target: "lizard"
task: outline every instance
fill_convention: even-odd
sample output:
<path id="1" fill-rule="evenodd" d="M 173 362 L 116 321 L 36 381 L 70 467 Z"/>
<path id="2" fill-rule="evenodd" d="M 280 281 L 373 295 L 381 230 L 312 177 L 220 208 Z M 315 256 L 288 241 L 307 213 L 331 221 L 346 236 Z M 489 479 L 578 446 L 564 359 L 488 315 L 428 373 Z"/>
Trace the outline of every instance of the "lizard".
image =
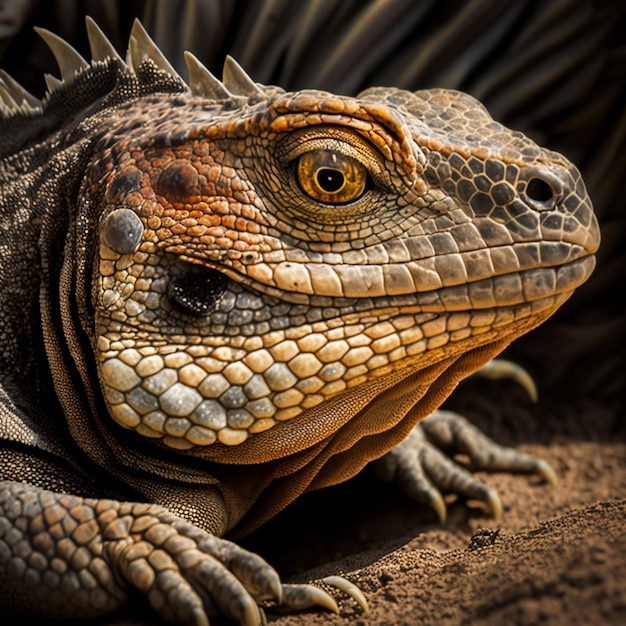
<path id="1" fill-rule="evenodd" d="M 425 440 L 454 445 L 484 468 L 537 471 L 551 481 L 552 472 L 543 462 L 489 441 L 459 417 L 438 410 L 460 380 L 493 365 L 509 343 L 548 319 L 592 273 L 601 234 L 582 177 L 572 162 L 493 120 L 481 104 L 466 93 L 438 88 L 413 92 L 377 86 L 352 97 L 311 90 L 292 92 L 256 83 L 228 56 L 221 81 L 187 52 L 188 82 L 179 76 L 137 20 L 123 60 L 94 21 L 87 18 L 91 62 L 53 33 L 38 29 L 58 61 L 62 79 L 47 75 L 48 94 L 40 102 L 3 71 L 0 85 L 1 361 L 0 446 L 0 606 L 5 614 L 84 619 L 106 615 L 142 594 L 159 617 L 176 623 L 204 625 L 215 615 L 249 625 L 263 623 L 263 607 L 279 605 L 295 610 L 318 605 L 337 610 L 336 600 L 316 585 L 285 585 L 268 562 L 232 541 L 257 528 L 305 492 L 347 480 L 369 464 L 444 515 L 440 489 L 482 499 L 498 515 L 495 493 L 464 471 L 445 462 Z M 328 581 L 367 607 L 358 588 L 335 576 Z"/>

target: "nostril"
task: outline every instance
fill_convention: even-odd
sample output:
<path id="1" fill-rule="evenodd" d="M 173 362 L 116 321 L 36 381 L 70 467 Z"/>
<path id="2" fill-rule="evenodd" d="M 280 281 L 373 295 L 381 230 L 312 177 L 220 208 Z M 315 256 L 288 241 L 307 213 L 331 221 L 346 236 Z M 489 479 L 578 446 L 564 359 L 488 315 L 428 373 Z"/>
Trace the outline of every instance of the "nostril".
<path id="1" fill-rule="evenodd" d="M 527 185 L 526 194 L 529 199 L 535 203 L 539 203 L 551 206 L 553 204 L 555 197 L 554 191 L 551 185 L 543 179 L 534 177 L 535 178 L 530 179 Z"/>
<path id="2" fill-rule="evenodd" d="M 566 183 L 564 179 L 564 173 L 559 169 L 552 167 L 529 167 L 522 171 L 519 189 L 522 198 L 527 204 L 535 210 L 540 211 L 553 210 L 559 201 L 563 197 L 564 187 Z"/>

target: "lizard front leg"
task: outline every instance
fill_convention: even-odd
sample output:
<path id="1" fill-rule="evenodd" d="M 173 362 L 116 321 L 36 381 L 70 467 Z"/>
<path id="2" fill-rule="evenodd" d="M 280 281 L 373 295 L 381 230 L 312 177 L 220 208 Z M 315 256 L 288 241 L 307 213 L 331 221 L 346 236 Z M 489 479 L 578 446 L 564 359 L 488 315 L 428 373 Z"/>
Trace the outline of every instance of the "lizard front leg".
<path id="1" fill-rule="evenodd" d="M 89 499 L 46 491 L 16 482 L 2 482 L 0 489 L 0 574 L 4 586 L 3 602 L 8 613 L 24 614 L 44 610 L 46 617 L 83 618 L 103 615 L 123 605 L 134 591 L 143 593 L 155 611 L 162 617 L 172 622 L 199 625 L 208 624 L 207 616 L 221 615 L 249 625 L 260 623 L 258 601 L 270 599 L 280 602 L 282 590 L 278 575 L 265 561 L 230 542 L 213 536 L 177 517 L 161 506 L 149 504 Z"/>
<path id="2" fill-rule="evenodd" d="M 263 619 L 259 603 L 277 604 L 288 610 L 300 610 L 316 605 L 338 612 L 336 602 L 324 591 L 311 585 L 282 585 L 278 575 L 263 559 L 229 541 L 214 536 L 178 517 L 165 508 L 154 504 L 85 498 L 52 492 L 16 482 L 0 481 L 0 583 L 3 589 L 1 610 L 10 615 L 62 618 L 90 618 L 104 615 L 124 605 L 133 595 L 143 594 L 158 615 L 170 622 L 195 626 L 206 626 L 210 617 L 226 617 L 248 626 L 261 624 Z M 326 581 L 351 595 L 365 607 L 359 591 L 342 579 Z"/>

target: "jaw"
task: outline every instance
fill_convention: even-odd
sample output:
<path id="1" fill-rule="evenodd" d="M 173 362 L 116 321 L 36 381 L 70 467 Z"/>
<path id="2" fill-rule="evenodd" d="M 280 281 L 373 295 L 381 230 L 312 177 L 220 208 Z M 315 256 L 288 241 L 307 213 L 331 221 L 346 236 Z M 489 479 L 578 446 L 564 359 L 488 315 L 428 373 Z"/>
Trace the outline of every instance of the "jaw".
<path id="1" fill-rule="evenodd" d="M 99 314 L 99 367 L 108 409 L 113 419 L 123 427 L 190 454 L 231 463 L 248 456 L 255 462 L 265 461 L 269 440 L 281 441 L 285 429 L 296 432 L 305 423 L 318 424 L 331 405 L 335 414 L 341 398 L 369 397 L 364 389 L 391 388 L 401 379 L 487 345 L 506 344 L 550 316 L 590 272 L 594 261 L 589 257 L 555 270 L 532 270 L 521 278 L 522 291 L 506 300 L 496 281 L 444 288 L 418 304 L 404 296 L 370 300 L 365 307 L 345 299 L 334 301 L 335 306 L 315 307 L 283 302 L 227 281 L 219 303 L 193 327 L 191 321 L 174 335 L 162 329 L 111 323 L 111 318 Z M 197 308 L 206 304 L 193 290 L 185 294 L 185 273 L 180 274 L 178 298 Z M 475 306 L 478 295 L 500 296 L 503 306 L 463 307 L 464 299 Z M 247 319 L 249 323 L 231 333 L 224 322 Z M 234 307 L 232 302 L 247 303 L 249 315 Z M 308 442 L 328 436 L 323 427 Z M 510 277 L 500 277 L 503 287 L 512 285 Z"/>

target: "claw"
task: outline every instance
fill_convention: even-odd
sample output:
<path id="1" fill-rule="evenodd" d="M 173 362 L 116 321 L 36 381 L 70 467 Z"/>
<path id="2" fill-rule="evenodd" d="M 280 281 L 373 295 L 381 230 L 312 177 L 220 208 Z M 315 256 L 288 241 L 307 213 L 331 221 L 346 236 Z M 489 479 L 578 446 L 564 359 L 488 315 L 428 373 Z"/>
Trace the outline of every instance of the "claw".
<path id="1" fill-rule="evenodd" d="M 283 587 L 283 605 L 294 610 L 303 610 L 315 606 L 319 606 L 327 609 L 339 615 L 339 609 L 335 600 L 325 591 L 313 585 L 303 585 L 299 584 L 295 585 L 285 584 Z"/>
<path id="2" fill-rule="evenodd" d="M 495 490 L 489 488 L 489 490 L 485 497 L 484 501 L 490 513 L 494 520 L 500 520 L 503 515 L 503 506 L 500 498 Z"/>
<path id="3" fill-rule="evenodd" d="M 438 491 L 433 494 L 433 498 L 430 504 L 431 507 L 436 514 L 440 524 L 444 523 L 448 517 L 448 507 L 446 506 L 446 502 Z"/>
<path id="4" fill-rule="evenodd" d="M 447 515 L 447 506 L 443 497 L 439 491 L 433 489 L 433 490 L 428 493 L 430 500 L 427 504 L 433 509 L 436 514 L 440 524 L 446 523 Z"/>
<path id="5" fill-rule="evenodd" d="M 538 394 L 536 386 L 532 378 L 528 372 L 516 363 L 503 359 L 492 359 L 476 372 L 476 374 L 492 380 L 507 379 L 512 380 L 519 384 L 527 393 L 529 397 L 533 402 L 537 402 L 538 398 Z"/>
<path id="6" fill-rule="evenodd" d="M 364 612 L 368 612 L 369 608 L 366 598 L 358 587 L 343 577 L 337 576 L 329 576 L 320 580 L 325 583 L 331 585 L 342 591 L 357 602 Z"/>
<path id="7" fill-rule="evenodd" d="M 555 472 L 545 461 L 507 447 L 496 444 L 463 417 L 453 412 L 439 410 L 421 424 L 431 440 L 438 446 L 442 448 L 452 448 L 468 456 L 474 470 L 502 471 L 532 473 L 537 473 L 551 485 L 557 485 L 557 480 Z"/>
<path id="8" fill-rule="evenodd" d="M 316 591 L 312 594 L 311 599 L 314 600 L 314 604 L 321 607 L 326 608 L 334 613 L 339 614 L 339 609 L 337 604 L 334 598 L 321 589 L 314 587 L 312 588 Z"/>
<path id="9" fill-rule="evenodd" d="M 233 616 L 238 614 L 239 622 L 242 626 L 261 626 L 262 622 L 261 612 L 257 604 L 248 595 L 247 597 L 241 598 L 239 604 L 239 611 L 233 610 Z M 233 604 L 231 604 L 231 609 L 237 609 Z"/>
<path id="10" fill-rule="evenodd" d="M 210 623 L 206 614 L 202 609 L 197 609 L 199 610 L 194 611 L 190 617 L 190 622 L 195 626 L 210 626 Z"/>
<path id="11" fill-rule="evenodd" d="M 545 461 L 541 459 L 537 459 L 537 464 L 536 471 L 549 485 L 554 487 L 558 485 L 558 479 L 556 474 L 552 467 Z"/>
<path id="12" fill-rule="evenodd" d="M 268 586 L 270 590 L 271 596 L 278 604 L 282 603 L 283 599 L 283 586 L 281 582 L 280 578 L 274 570 L 275 577 L 269 582 Z"/>
<path id="13" fill-rule="evenodd" d="M 256 555 L 248 555 L 248 558 L 240 558 L 235 562 L 231 562 L 231 566 L 232 570 L 240 580 L 245 580 L 247 588 L 250 593 L 257 601 L 262 600 L 271 600 L 281 605 L 283 598 L 283 587 L 278 573 L 265 562 Z"/>

